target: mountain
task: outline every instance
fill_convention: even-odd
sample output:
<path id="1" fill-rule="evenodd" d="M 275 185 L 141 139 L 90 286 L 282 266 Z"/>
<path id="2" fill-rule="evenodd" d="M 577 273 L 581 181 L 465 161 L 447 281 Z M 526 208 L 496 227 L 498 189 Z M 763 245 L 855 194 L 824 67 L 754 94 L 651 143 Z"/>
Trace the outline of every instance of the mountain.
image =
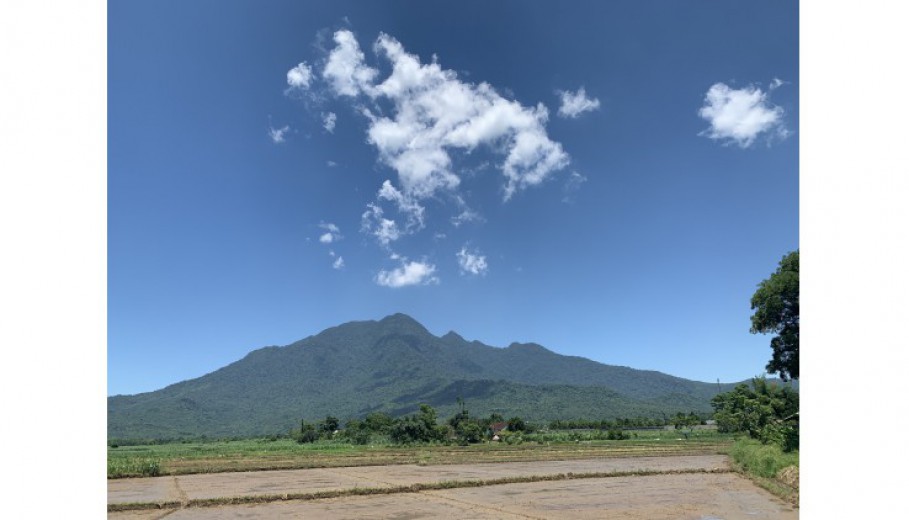
<path id="1" fill-rule="evenodd" d="M 494 411 L 508 417 L 516 415 L 531 421 L 580 418 L 609 418 L 640 416 L 660 417 L 682 411 L 710 411 L 709 399 L 718 392 L 718 385 L 688 380 L 657 372 L 606 365 L 579 357 L 559 355 L 539 345 L 514 343 L 503 349 L 465 340 L 453 331 L 438 338 L 409 316 L 396 314 L 377 321 L 349 322 L 283 347 L 272 346 L 255 350 L 240 360 L 202 377 L 177 383 L 155 392 L 108 397 L 108 438 L 137 438 L 224 437 L 284 433 L 299 425 L 300 418 L 313 421 L 332 415 L 344 420 L 379 411 L 397 416 L 415 411 L 424 401 L 437 409 L 442 418 L 455 414 L 457 397 L 463 398 L 473 416 L 485 416 Z M 722 385 L 725 392 L 734 385 Z"/>

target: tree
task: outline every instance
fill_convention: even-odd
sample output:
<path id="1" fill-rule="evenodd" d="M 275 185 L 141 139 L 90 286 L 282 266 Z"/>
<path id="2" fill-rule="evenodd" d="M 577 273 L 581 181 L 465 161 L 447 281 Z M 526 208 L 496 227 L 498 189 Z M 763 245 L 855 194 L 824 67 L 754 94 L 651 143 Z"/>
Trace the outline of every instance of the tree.
<path id="1" fill-rule="evenodd" d="M 319 439 L 319 435 L 315 428 L 313 424 L 308 423 L 304 420 L 301 420 L 301 430 L 299 435 L 296 439 L 298 443 L 312 443 Z"/>
<path id="2" fill-rule="evenodd" d="M 322 435 L 327 438 L 331 438 L 331 437 L 338 428 L 340 423 L 336 417 L 330 416 L 326 416 L 325 420 L 322 421 L 319 425 L 319 429 Z"/>
<path id="3" fill-rule="evenodd" d="M 771 340 L 772 358 L 765 368 L 770 373 L 778 373 L 783 380 L 799 379 L 799 251 L 797 250 L 784 256 L 775 272 L 767 279 L 761 282 L 751 300 L 751 309 L 755 311 L 751 318 L 751 333 L 776 334 Z"/>
<path id="4" fill-rule="evenodd" d="M 716 395 L 711 402 L 715 412 L 714 416 L 720 432 L 745 432 L 751 437 L 766 443 L 772 442 L 779 444 L 786 452 L 798 448 L 798 426 L 799 394 L 789 387 L 772 384 L 762 377 L 753 379 L 751 389 L 745 384 L 737 385 L 732 391 Z"/>
<path id="5" fill-rule="evenodd" d="M 418 443 L 442 440 L 445 430 L 437 425 L 437 412 L 430 406 L 426 404 L 421 404 L 419 413 L 401 418 L 396 421 L 389 433 L 392 441 L 399 444 Z"/>
<path id="6" fill-rule="evenodd" d="M 527 428 L 526 423 L 519 417 L 514 417 L 510 419 L 509 418 L 507 426 L 508 430 L 514 432 L 521 431 L 525 431 Z"/>

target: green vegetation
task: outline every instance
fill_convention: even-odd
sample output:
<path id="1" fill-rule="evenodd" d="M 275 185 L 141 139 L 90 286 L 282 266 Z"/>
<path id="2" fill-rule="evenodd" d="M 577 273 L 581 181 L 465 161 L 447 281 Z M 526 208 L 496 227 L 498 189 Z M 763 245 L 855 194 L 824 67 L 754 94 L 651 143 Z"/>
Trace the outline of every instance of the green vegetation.
<path id="1" fill-rule="evenodd" d="M 768 373 L 779 373 L 783 380 L 798 379 L 799 375 L 799 251 L 797 250 L 784 256 L 775 272 L 767 279 L 761 282 L 751 300 L 751 308 L 755 311 L 751 318 L 752 326 L 751 333 L 776 334 L 771 340 L 772 358 L 766 367 Z"/>
<path id="2" fill-rule="evenodd" d="M 752 439 L 740 439 L 733 444 L 730 455 L 736 463 L 749 473 L 766 478 L 775 478 L 785 468 L 792 466 L 799 467 L 799 457 L 798 452 L 785 452 L 778 446 L 774 444 L 765 444 Z"/>
<path id="3" fill-rule="evenodd" d="M 751 388 L 743 384 L 736 387 L 733 391 L 717 395 L 712 401 L 716 412 L 715 417 L 719 431 L 732 433 L 743 432 L 764 443 L 773 443 L 788 452 L 798 450 L 799 443 L 798 426 L 799 394 L 790 388 L 773 384 L 762 378 L 753 378 Z"/>
<path id="4" fill-rule="evenodd" d="M 465 340 L 453 332 L 437 338 L 411 318 L 399 314 L 377 321 L 345 323 L 285 347 L 267 347 L 252 352 L 243 359 L 197 379 L 185 381 L 155 392 L 108 398 L 108 439 L 244 438 L 261 435 L 284 435 L 300 426 L 300 418 L 310 422 L 321 437 L 316 424 L 331 414 L 342 424 L 378 413 L 394 418 L 418 412 L 421 402 L 432 406 L 445 418 L 457 413 L 456 397 L 470 400 L 473 417 L 487 417 L 494 413 L 537 423 L 574 417 L 601 417 L 613 420 L 622 417 L 638 417 L 656 420 L 681 412 L 710 413 L 710 400 L 720 389 L 717 385 L 691 381 L 656 372 L 600 364 L 587 359 L 560 355 L 534 344 L 513 344 L 503 349 Z M 735 385 L 725 385 L 722 390 L 729 390 Z"/>
<path id="5" fill-rule="evenodd" d="M 131 457 L 127 458 L 119 457 L 109 457 L 107 470 L 108 478 L 139 477 L 145 477 L 158 476 L 160 473 L 160 460 L 158 459 L 143 457 Z"/>
<path id="6" fill-rule="evenodd" d="M 556 460 L 619 456 L 726 453 L 733 440 L 733 435 L 706 429 L 695 429 L 687 439 L 676 430 L 624 430 L 625 440 L 610 440 L 609 430 L 560 430 L 538 429 L 530 433 L 521 431 L 499 433 L 502 442 L 483 441 L 461 447 L 455 437 L 423 444 L 394 444 L 389 435 L 371 434 L 368 443 L 358 444 L 346 439 L 346 428 L 331 439 L 319 439 L 311 443 L 300 444 L 292 437 L 275 437 L 235 440 L 186 441 L 137 445 L 120 445 L 108 449 L 108 477 L 151 476 L 151 472 L 143 473 L 140 468 L 144 461 L 155 461 L 155 473 L 163 475 L 255 470 L 399 464 L 446 464 L 481 462 Z"/>
<path id="7" fill-rule="evenodd" d="M 761 378 L 754 378 L 750 389 L 747 385 L 739 385 L 731 392 L 717 395 L 712 401 L 717 411 L 715 415 L 719 433 L 746 433 L 748 438 L 738 439 L 729 452 L 741 471 L 750 476 L 759 484 L 778 496 L 798 503 L 798 469 L 799 427 L 798 420 L 799 394 L 788 387 L 780 387 Z"/>
<path id="8" fill-rule="evenodd" d="M 799 455 L 797 451 L 785 452 L 776 444 L 765 444 L 753 439 L 740 439 L 735 442 L 730 450 L 730 454 L 737 469 L 748 476 L 758 484 L 776 495 L 798 505 L 799 489 Z"/>
<path id="9" fill-rule="evenodd" d="M 437 420 L 436 411 L 428 405 L 423 404 L 419 414 L 407 416 L 395 422 L 390 431 L 390 436 L 393 442 L 401 444 L 426 443 L 436 441 L 440 441 L 445 438 L 447 430 L 437 424 Z"/>

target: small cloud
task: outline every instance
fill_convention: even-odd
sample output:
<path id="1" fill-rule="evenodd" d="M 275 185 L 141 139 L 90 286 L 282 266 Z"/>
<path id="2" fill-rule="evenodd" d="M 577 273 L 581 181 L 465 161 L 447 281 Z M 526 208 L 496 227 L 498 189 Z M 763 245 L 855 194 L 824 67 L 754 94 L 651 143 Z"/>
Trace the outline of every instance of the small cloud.
<path id="1" fill-rule="evenodd" d="M 484 221 L 483 217 L 480 214 L 469 207 L 461 195 L 456 195 L 455 200 L 462 211 L 457 215 L 451 218 L 451 222 L 454 227 L 459 227 L 463 224 L 473 222 L 479 223 Z"/>
<path id="2" fill-rule="evenodd" d="M 369 203 L 366 211 L 362 214 L 361 221 L 361 231 L 374 236 L 382 246 L 387 247 L 390 243 L 399 239 L 402 233 L 394 220 L 384 218 L 384 212 L 377 204 Z"/>
<path id="3" fill-rule="evenodd" d="M 323 126 L 328 133 L 333 133 L 334 129 L 335 129 L 337 117 L 335 113 L 332 112 L 322 113 L 323 121 Z"/>
<path id="4" fill-rule="evenodd" d="M 343 238 L 338 227 L 332 223 L 320 223 L 319 227 L 327 231 L 319 237 L 319 241 L 324 244 L 329 244 L 337 241 Z"/>
<path id="5" fill-rule="evenodd" d="M 587 180 L 587 177 L 575 171 L 573 171 L 563 186 L 563 196 L 562 201 L 569 204 L 574 202 L 574 197 L 580 188 Z"/>
<path id="6" fill-rule="evenodd" d="M 600 101 L 596 98 L 591 99 L 587 97 L 583 86 L 577 92 L 573 93 L 569 91 L 558 91 L 561 101 L 561 105 L 557 114 L 564 118 L 576 118 L 585 112 L 596 110 L 600 107 Z"/>
<path id="7" fill-rule="evenodd" d="M 338 256 L 332 265 L 333 269 L 339 270 L 343 268 L 345 264 L 344 263 L 343 257 L 339 256 Z"/>
<path id="8" fill-rule="evenodd" d="M 305 61 L 300 63 L 295 67 L 291 69 L 287 72 L 287 82 L 290 89 L 299 89 L 303 90 L 308 89 L 312 82 L 313 76 L 311 68 Z"/>
<path id="9" fill-rule="evenodd" d="M 440 281 L 433 275 L 436 269 L 434 265 L 428 263 L 415 261 L 411 262 L 402 262 L 401 267 L 388 271 L 383 270 L 378 273 L 375 280 L 378 285 L 393 288 L 397 288 L 414 285 L 424 285 L 437 283 Z"/>
<path id="10" fill-rule="evenodd" d="M 460 225 L 471 222 L 480 222 L 484 219 L 475 211 L 468 208 L 465 208 L 461 213 L 456 216 L 451 218 L 452 224 L 456 227 L 460 227 Z"/>
<path id="11" fill-rule="evenodd" d="M 289 125 L 285 125 L 285 126 L 279 129 L 275 129 L 270 127 L 268 132 L 269 136 L 273 142 L 277 144 L 285 142 L 285 135 L 290 129 Z"/>
<path id="12" fill-rule="evenodd" d="M 485 255 L 479 255 L 479 250 L 472 253 L 468 252 L 465 245 L 456 255 L 462 273 L 469 273 L 475 275 L 485 275 L 488 270 L 488 266 Z"/>
<path id="13" fill-rule="evenodd" d="M 337 166 L 337 163 L 333 161 L 330 160 L 326 162 L 327 166 L 333 168 Z"/>
<path id="14" fill-rule="evenodd" d="M 715 140 L 724 141 L 724 144 L 736 143 L 740 148 L 749 148 L 761 133 L 769 133 L 783 139 L 791 134 L 783 125 L 784 109 L 774 105 L 768 99 L 768 93 L 784 83 L 776 78 L 767 93 L 754 86 L 748 86 L 741 89 L 733 89 L 723 83 L 717 83 L 710 87 L 705 96 L 704 104 L 698 112 L 699 116 L 710 123 L 710 127 L 699 134 Z"/>

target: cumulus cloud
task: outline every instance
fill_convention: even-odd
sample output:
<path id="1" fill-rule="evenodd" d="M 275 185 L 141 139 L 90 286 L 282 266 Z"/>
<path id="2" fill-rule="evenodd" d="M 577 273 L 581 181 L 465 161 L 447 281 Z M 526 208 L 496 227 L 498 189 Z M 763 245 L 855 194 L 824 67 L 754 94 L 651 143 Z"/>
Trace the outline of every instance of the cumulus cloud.
<path id="1" fill-rule="evenodd" d="M 358 95 L 363 89 L 370 88 L 372 82 L 378 71 L 369 67 L 364 64 L 364 56 L 352 32 L 345 30 L 340 30 L 333 35 L 336 46 L 330 53 L 322 74 L 323 78 L 327 80 L 335 92 L 339 95 L 354 97 Z"/>
<path id="2" fill-rule="evenodd" d="M 344 263 L 343 257 L 339 256 L 337 256 L 336 260 L 333 262 L 332 266 L 334 269 L 339 270 L 343 268 L 345 264 Z"/>
<path id="3" fill-rule="evenodd" d="M 284 127 L 277 129 L 269 127 L 269 136 L 273 142 L 277 144 L 285 142 L 285 135 L 290 129 L 289 125 L 285 125 Z"/>
<path id="4" fill-rule="evenodd" d="M 305 61 L 298 64 L 287 72 L 287 82 L 290 89 L 300 89 L 304 90 L 310 87 L 313 78 L 312 69 Z"/>
<path id="5" fill-rule="evenodd" d="M 396 288 L 414 285 L 422 285 L 438 283 L 438 279 L 434 275 L 436 268 L 434 265 L 428 263 L 415 261 L 402 261 L 402 266 L 389 271 L 382 270 L 377 275 L 375 280 L 378 285 L 387 287 Z"/>
<path id="6" fill-rule="evenodd" d="M 780 80 L 775 78 L 767 94 L 755 86 L 748 86 L 741 89 L 734 89 L 723 83 L 717 83 L 710 87 L 705 96 L 704 104 L 699 111 L 699 116 L 709 122 L 710 127 L 699 134 L 715 140 L 723 141 L 724 144 L 735 143 L 742 148 L 750 147 L 761 133 L 783 138 L 790 134 L 783 124 L 784 109 L 774 105 L 768 99 L 768 93 L 784 83 Z"/>
<path id="7" fill-rule="evenodd" d="M 288 83 L 293 88 L 308 89 L 303 97 L 322 107 L 328 96 L 348 103 L 353 112 L 366 119 L 366 142 L 375 149 L 379 163 L 395 172 L 381 184 L 361 215 L 361 229 L 389 253 L 401 238 L 426 229 L 430 211 L 454 202 L 455 206 L 445 222 L 454 227 L 484 220 L 460 195 L 471 193 L 461 185 L 480 173 L 471 167 L 482 163 L 482 170 L 496 170 L 501 176 L 501 196 L 506 202 L 518 192 L 544 183 L 569 165 L 570 158 L 561 145 L 546 134 L 551 111 L 542 103 L 524 105 L 485 82 L 467 82 L 454 70 L 444 69 L 435 55 L 425 63 L 390 35 L 380 34 L 371 46 L 372 54 L 383 66 L 370 65 L 353 32 L 341 28 L 329 39 L 326 31 L 322 57 L 312 69 L 304 61 L 288 73 Z M 394 287 L 424 283 L 436 283 L 435 266 L 424 261 L 413 262 L 396 255 L 391 259 L 400 264 L 396 269 L 380 271 L 375 280 L 380 285 Z M 457 257 L 464 273 L 483 274 L 488 269 L 484 255 L 463 248 Z M 333 132 L 337 121 L 336 113 L 315 111 L 327 132 Z M 328 231 L 319 238 L 329 245 L 340 237 Z M 575 95 L 593 104 L 581 88 Z M 445 235 L 433 229 L 435 238 Z"/>
<path id="8" fill-rule="evenodd" d="M 475 251 L 474 253 L 468 252 L 468 251 L 465 245 L 456 255 L 458 260 L 458 263 L 462 273 L 469 273 L 475 275 L 484 275 L 488 270 L 488 266 L 485 255 L 479 255 L 479 251 Z"/>
<path id="9" fill-rule="evenodd" d="M 569 91 L 557 91 L 561 101 L 561 105 L 558 112 L 559 116 L 566 118 L 576 118 L 585 112 L 596 110 L 600 107 L 600 101 L 596 98 L 591 99 L 587 97 L 584 87 L 582 85 L 577 92 L 573 93 Z"/>
<path id="10" fill-rule="evenodd" d="M 388 77 L 378 82 L 378 70 L 365 64 L 365 57 L 352 32 L 340 29 L 334 36 L 336 47 L 330 52 L 323 74 L 335 95 L 352 97 L 363 96 L 373 102 L 389 100 L 393 108 L 389 116 L 365 106 L 360 110 L 370 121 L 366 140 L 378 150 L 380 159 L 397 172 L 401 193 L 414 200 L 428 198 L 440 191 L 457 189 L 462 179 L 452 170 L 451 150 L 456 149 L 468 151 L 484 146 L 506 156 L 499 167 L 505 177 L 504 198 L 509 199 L 517 190 L 543 182 L 547 177 L 570 162 L 560 143 L 550 140 L 544 128 L 549 115 L 546 106 L 526 107 L 502 97 L 488 83 L 472 84 L 461 81 L 454 71 L 442 69 L 436 60 L 424 65 L 417 56 L 407 53 L 402 44 L 389 35 L 381 34 L 374 44 L 374 51 L 391 63 L 392 70 Z"/>
<path id="11" fill-rule="evenodd" d="M 323 126 L 328 133 L 333 133 L 334 129 L 336 125 L 336 121 L 337 117 L 335 113 L 332 112 L 322 113 L 323 122 Z"/>

